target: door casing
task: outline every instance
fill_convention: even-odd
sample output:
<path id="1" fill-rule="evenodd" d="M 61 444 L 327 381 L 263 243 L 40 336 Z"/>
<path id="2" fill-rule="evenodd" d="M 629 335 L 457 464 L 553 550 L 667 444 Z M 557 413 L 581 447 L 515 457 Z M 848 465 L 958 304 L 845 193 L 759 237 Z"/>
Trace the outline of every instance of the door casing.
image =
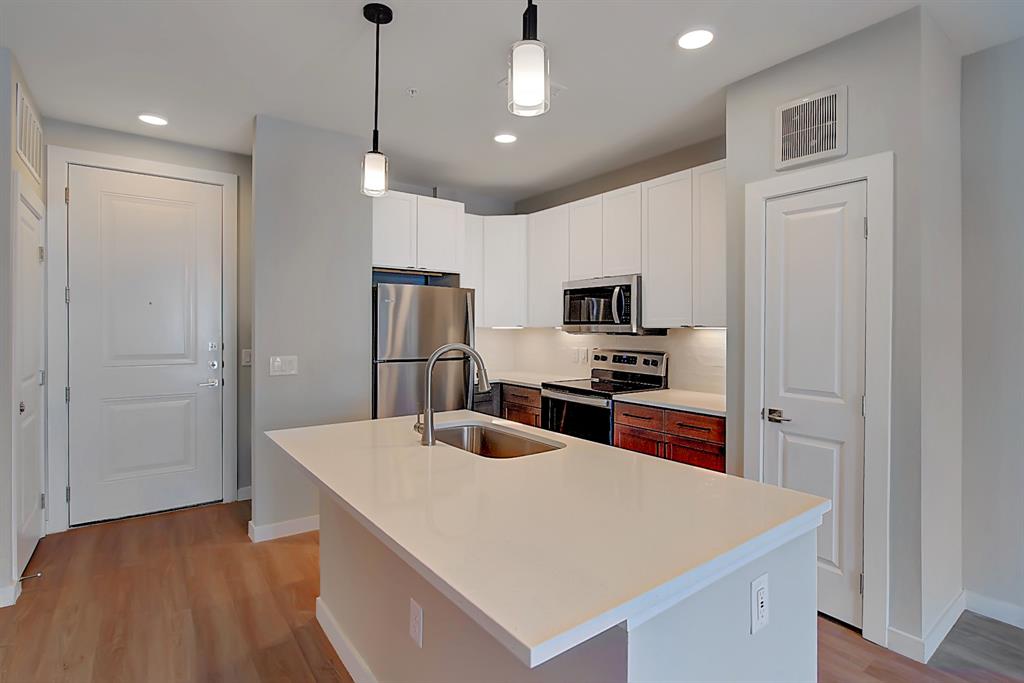
<path id="1" fill-rule="evenodd" d="M 68 208 L 65 199 L 69 165 L 80 165 L 217 185 L 223 187 L 222 278 L 223 399 L 222 432 L 223 502 L 237 500 L 237 219 L 238 175 L 65 147 L 47 146 L 47 249 L 49 265 L 47 272 L 47 352 L 49 377 L 47 383 L 47 534 L 63 531 L 69 528 L 69 508 L 65 495 L 69 480 L 68 413 L 64 390 L 68 383 L 68 323 L 65 292 L 68 280 L 67 259 Z"/>
<path id="2" fill-rule="evenodd" d="M 894 153 L 888 152 L 827 164 L 748 184 L 745 189 L 745 262 L 743 460 L 745 478 L 763 481 L 763 443 L 764 351 L 765 247 L 766 208 L 770 199 L 863 180 L 867 181 L 867 211 L 868 223 L 866 289 L 865 385 L 866 405 L 864 452 L 864 580 L 863 637 L 888 648 L 889 632 L 889 509 L 891 438 L 892 326 L 894 210 Z"/>

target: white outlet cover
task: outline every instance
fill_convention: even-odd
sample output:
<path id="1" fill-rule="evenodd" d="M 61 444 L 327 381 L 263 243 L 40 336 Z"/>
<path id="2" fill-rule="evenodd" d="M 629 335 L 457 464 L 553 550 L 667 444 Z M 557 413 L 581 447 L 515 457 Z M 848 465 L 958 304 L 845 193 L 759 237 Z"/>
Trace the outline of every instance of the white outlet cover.
<path id="1" fill-rule="evenodd" d="M 751 634 L 754 634 L 769 624 L 769 607 L 768 574 L 763 574 L 750 583 Z"/>
<path id="2" fill-rule="evenodd" d="M 422 608 L 414 599 L 410 598 L 409 636 L 418 647 L 422 649 L 423 629 L 423 612 Z"/>
<path id="3" fill-rule="evenodd" d="M 298 356 L 270 356 L 270 369 L 269 373 L 271 376 L 294 375 L 298 374 Z"/>

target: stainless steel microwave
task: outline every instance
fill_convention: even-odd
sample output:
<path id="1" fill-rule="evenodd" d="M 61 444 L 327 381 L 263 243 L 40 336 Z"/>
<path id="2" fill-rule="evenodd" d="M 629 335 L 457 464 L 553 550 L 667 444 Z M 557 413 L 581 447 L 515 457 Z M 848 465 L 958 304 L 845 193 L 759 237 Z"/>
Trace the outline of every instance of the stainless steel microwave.
<path id="1" fill-rule="evenodd" d="M 574 333 L 649 334 L 663 333 L 663 330 L 646 330 L 642 327 L 641 275 L 628 275 L 563 282 L 563 331 Z"/>

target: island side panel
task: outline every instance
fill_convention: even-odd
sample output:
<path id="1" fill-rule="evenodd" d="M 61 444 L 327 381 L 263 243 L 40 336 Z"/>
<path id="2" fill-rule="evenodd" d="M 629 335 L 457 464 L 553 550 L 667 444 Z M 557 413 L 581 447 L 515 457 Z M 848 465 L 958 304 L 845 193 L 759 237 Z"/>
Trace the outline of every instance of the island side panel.
<path id="1" fill-rule="evenodd" d="M 664 612 L 630 630 L 628 636 L 628 680 L 633 683 L 700 681 L 815 681 L 817 672 L 817 634 L 816 583 L 817 573 L 816 531 L 811 531 L 751 562 Z M 750 583 L 766 572 L 769 586 L 769 624 L 751 636 Z"/>
<path id="2" fill-rule="evenodd" d="M 419 681 L 444 681 L 448 683 L 491 681 L 507 683 L 563 683 L 567 681 L 586 681 L 594 683 L 622 683 L 626 682 L 627 632 L 615 626 L 532 670 L 391 551 L 334 501 L 329 491 L 320 492 L 320 594 L 317 617 L 330 638 L 335 628 L 346 642 L 343 646 L 333 643 L 357 683 Z M 423 647 L 419 649 L 409 636 L 410 597 L 423 608 Z M 360 677 L 354 669 L 368 669 L 370 677 Z"/>

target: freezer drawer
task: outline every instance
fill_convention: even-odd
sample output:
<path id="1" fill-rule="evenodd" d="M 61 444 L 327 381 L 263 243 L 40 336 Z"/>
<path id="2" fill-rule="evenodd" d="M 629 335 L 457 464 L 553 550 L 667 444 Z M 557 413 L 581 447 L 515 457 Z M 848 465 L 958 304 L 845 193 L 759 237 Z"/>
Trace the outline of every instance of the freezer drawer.
<path id="1" fill-rule="evenodd" d="M 374 364 L 374 418 L 382 418 L 417 414 L 421 409 L 426 361 L 409 361 L 405 362 L 386 362 Z M 433 374 L 433 405 L 436 412 L 465 408 L 468 384 L 469 360 L 456 358 L 451 360 L 441 360 L 436 363 Z"/>

